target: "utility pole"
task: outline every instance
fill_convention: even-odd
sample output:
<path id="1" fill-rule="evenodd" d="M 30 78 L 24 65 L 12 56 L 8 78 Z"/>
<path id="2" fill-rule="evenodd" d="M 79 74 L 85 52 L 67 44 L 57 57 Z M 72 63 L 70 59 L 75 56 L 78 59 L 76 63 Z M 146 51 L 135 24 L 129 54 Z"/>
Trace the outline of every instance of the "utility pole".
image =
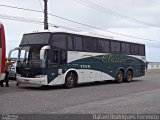
<path id="1" fill-rule="evenodd" d="M 48 11 L 46 10 L 48 10 L 47 6 L 48 8 L 47 4 L 48 0 L 44 0 L 44 30 L 48 30 Z"/>

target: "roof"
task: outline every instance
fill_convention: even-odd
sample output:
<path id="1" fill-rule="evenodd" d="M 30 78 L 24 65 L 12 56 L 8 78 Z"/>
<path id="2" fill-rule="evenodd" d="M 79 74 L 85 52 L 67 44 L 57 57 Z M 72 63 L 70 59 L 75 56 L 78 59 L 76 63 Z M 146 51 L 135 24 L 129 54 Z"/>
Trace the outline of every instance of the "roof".
<path id="1" fill-rule="evenodd" d="M 101 37 L 101 38 L 110 39 L 112 38 L 113 39 L 113 37 L 110 37 L 110 36 L 100 35 L 95 33 L 89 33 L 89 32 L 76 32 L 77 31 L 65 30 L 66 29 L 42 30 L 42 31 L 34 31 L 32 33 L 43 33 L 43 32 L 46 32 L 47 33 L 47 32 L 51 32 L 51 33 L 69 33 L 69 34 L 77 34 L 78 35 L 90 36 L 90 37 Z M 25 34 L 31 34 L 31 33 L 25 33 Z M 95 34 L 96 34 L 96 35 Z"/>
<path id="2" fill-rule="evenodd" d="M 117 41 L 129 42 L 130 43 L 140 44 L 145 45 L 142 43 L 133 42 L 121 39 L 115 39 L 114 37 L 103 35 L 98 34 L 94 33 L 86 32 L 77 32 L 69 30 L 62 29 L 58 28 L 59 29 L 49 30 L 35 31 L 31 33 L 24 33 L 27 34 L 42 33 L 46 33 L 44 32 L 49 33 L 47 32 L 54 33 L 64 33 L 73 34 L 86 36 L 91 37 L 93 37 L 105 39 L 109 39 Z"/>

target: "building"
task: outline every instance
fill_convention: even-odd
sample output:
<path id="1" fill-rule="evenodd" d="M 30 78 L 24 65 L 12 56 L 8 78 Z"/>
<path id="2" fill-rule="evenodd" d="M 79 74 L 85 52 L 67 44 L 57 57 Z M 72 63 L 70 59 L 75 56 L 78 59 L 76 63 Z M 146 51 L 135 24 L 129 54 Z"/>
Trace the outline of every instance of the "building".
<path id="1" fill-rule="evenodd" d="M 149 62 L 148 67 L 148 69 L 160 69 L 160 62 Z"/>

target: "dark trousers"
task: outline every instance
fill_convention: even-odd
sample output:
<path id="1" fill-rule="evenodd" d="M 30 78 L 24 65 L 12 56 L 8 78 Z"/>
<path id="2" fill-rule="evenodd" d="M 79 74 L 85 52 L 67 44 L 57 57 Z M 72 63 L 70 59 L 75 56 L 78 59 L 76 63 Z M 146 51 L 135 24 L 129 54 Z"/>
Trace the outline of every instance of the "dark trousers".
<path id="1" fill-rule="evenodd" d="M 5 79 L 0 81 L 1 88 L 2 86 L 3 88 L 3 83 L 6 82 L 6 86 L 9 86 L 9 72 L 7 71 L 5 71 Z"/>
<path id="2" fill-rule="evenodd" d="M 4 80 L 1 80 L 0 82 L 0 86 L 3 87 L 3 84 Z"/>
<path id="3" fill-rule="evenodd" d="M 4 72 L 6 73 L 5 78 L 6 86 L 9 86 L 9 72 L 7 71 Z"/>

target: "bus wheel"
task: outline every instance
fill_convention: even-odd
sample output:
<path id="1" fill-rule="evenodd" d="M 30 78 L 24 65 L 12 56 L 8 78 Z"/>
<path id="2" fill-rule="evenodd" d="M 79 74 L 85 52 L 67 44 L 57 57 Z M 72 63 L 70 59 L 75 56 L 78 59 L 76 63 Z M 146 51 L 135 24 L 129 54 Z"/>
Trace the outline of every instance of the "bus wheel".
<path id="1" fill-rule="evenodd" d="M 116 78 L 116 82 L 119 83 L 123 82 L 124 77 L 124 73 L 120 70 L 121 71 L 118 71 Z"/>
<path id="2" fill-rule="evenodd" d="M 19 83 L 17 81 L 16 86 L 19 86 Z"/>
<path id="3" fill-rule="evenodd" d="M 65 80 L 65 88 L 73 88 L 76 84 L 76 80 L 77 78 L 75 73 L 74 72 L 71 72 L 67 73 Z"/>
<path id="4" fill-rule="evenodd" d="M 128 70 L 126 74 L 125 82 L 126 81 L 127 82 L 131 82 L 133 77 L 133 74 L 131 70 Z"/>

